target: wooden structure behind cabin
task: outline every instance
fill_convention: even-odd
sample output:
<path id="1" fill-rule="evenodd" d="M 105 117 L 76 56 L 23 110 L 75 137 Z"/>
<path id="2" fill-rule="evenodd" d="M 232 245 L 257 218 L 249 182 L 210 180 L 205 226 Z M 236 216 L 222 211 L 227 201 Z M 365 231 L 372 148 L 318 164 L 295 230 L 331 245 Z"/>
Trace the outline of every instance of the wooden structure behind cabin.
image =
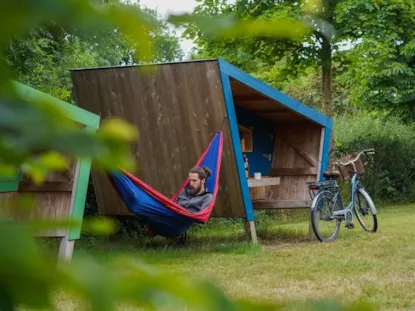
<path id="1" fill-rule="evenodd" d="M 332 120 L 295 100 L 220 59 L 135 66 L 78 69 L 71 71 L 76 101 L 79 106 L 99 115 L 102 120 L 115 116 L 124 118 L 136 126 L 140 134 L 138 140 L 131 147 L 135 154 L 139 170 L 133 173 L 157 190 L 170 197 L 175 193 L 187 176 L 189 169 L 193 166 L 216 132 L 222 129 L 224 134 L 223 154 L 218 197 L 211 217 L 227 217 L 244 218 L 255 240 L 254 219 L 254 209 L 302 208 L 310 206 L 306 181 L 319 180 L 322 171 L 326 168 Z M 105 175 L 93 171 L 92 176 L 100 212 L 109 215 L 129 215 L 128 210 L 118 197 Z M 249 175 L 247 180 L 245 168 L 244 157 L 249 161 Z"/>
<path id="2" fill-rule="evenodd" d="M 16 223 L 28 221 L 41 220 L 54 221 L 71 220 L 82 222 L 90 174 L 91 162 L 88 158 L 72 159 L 72 161 L 64 172 L 52 172 L 41 185 L 34 184 L 32 180 L 19 172 L 14 178 L 6 177 L 0 178 L 0 219 L 7 219 Z M 99 126 L 99 116 L 93 114 L 73 105 L 52 97 L 46 94 L 22 84 L 16 83 L 17 88 L 20 97 L 27 100 L 31 98 L 41 100 L 46 100 L 55 104 L 63 111 L 68 118 L 78 123 L 88 131 L 96 131 Z M 37 237 L 53 237 L 62 238 L 59 252 L 59 260 L 71 260 L 75 241 L 80 238 L 81 227 L 68 229 L 54 230 L 41 233 Z M 29 195 L 35 205 L 29 208 L 16 210 L 15 199 L 23 195 Z"/>

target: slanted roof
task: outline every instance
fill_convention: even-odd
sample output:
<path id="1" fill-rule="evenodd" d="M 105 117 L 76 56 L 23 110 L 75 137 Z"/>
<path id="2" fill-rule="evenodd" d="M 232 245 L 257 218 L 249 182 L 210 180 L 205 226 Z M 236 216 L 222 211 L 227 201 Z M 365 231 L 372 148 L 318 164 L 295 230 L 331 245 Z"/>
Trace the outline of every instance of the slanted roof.
<path id="1" fill-rule="evenodd" d="M 218 59 L 220 70 L 225 74 L 229 76 L 234 104 L 268 120 L 280 122 L 292 122 L 308 120 L 328 128 L 332 128 L 332 119 L 307 106 L 285 94 L 225 61 L 221 59 Z"/>

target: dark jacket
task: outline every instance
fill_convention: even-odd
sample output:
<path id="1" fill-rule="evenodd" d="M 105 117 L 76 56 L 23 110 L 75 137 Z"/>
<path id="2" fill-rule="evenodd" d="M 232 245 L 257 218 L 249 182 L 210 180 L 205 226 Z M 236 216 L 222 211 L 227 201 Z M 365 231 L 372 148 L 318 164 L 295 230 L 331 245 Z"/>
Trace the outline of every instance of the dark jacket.
<path id="1" fill-rule="evenodd" d="M 206 188 L 206 191 L 202 193 L 197 195 L 193 195 L 190 191 L 189 188 L 185 187 L 180 193 L 176 199 L 175 202 L 186 209 L 190 212 L 192 213 L 196 213 L 201 211 L 205 209 L 210 203 L 212 199 L 213 195 Z"/>

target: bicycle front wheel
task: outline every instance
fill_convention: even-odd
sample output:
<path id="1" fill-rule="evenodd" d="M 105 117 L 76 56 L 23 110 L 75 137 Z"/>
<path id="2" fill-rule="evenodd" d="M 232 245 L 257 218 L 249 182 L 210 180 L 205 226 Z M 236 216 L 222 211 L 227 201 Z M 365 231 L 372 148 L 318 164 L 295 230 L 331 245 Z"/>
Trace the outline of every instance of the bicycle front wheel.
<path id="1" fill-rule="evenodd" d="M 365 231 L 372 232 L 376 232 L 378 224 L 377 223 L 377 212 L 374 204 L 371 198 L 367 192 L 362 188 L 361 188 L 356 191 L 354 201 L 354 210 L 357 218 L 360 224 Z"/>
<path id="2" fill-rule="evenodd" d="M 329 191 L 323 191 L 317 195 L 313 201 L 311 209 L 311 221 L 313 230 L 317 238 L 322 242 L 330 242 L 336 239 L 339 233 L 341 220 L 335 219 L 333 215 L 334 211 L 341 210 L 340 202 L 336 199 L 333 203 L 334 198 L 334 194 Z"/>

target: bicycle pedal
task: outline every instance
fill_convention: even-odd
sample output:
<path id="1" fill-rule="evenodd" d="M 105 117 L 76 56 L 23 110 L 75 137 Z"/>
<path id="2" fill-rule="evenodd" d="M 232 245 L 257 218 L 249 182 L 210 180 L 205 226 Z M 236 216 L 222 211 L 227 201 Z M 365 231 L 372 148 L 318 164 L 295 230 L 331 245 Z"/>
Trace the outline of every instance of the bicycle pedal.
<path id="1" fill-rule="evenodd" d="M 348 223 L 344 226 L 348 229 L 354 229 L 354 227 L 355 227 L 353 223 Z"/>

